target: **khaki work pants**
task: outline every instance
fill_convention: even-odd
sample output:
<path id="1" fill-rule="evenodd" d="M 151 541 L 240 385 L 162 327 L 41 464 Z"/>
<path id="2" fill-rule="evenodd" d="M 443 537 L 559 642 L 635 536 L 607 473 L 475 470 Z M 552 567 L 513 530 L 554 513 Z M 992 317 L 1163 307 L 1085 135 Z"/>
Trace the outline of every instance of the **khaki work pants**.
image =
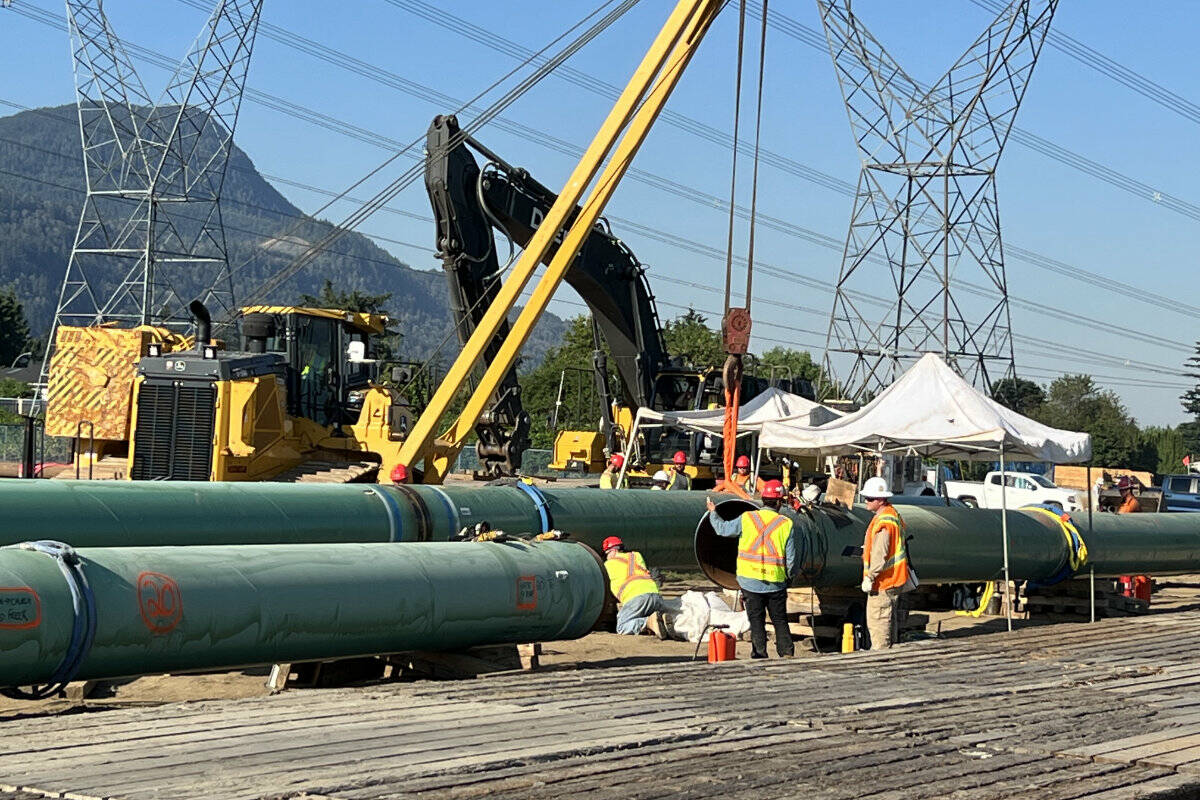
<path id="1" fill-rule="evenodd" d="M 899 627 L 902 621 L 902 597 L 900 593 L 891 591 L 871 592 L 867 597 L 866 610 L 866 621 L 871 642 L 870 649 L 875 650 L 887 649 L 899 641 Z"/>

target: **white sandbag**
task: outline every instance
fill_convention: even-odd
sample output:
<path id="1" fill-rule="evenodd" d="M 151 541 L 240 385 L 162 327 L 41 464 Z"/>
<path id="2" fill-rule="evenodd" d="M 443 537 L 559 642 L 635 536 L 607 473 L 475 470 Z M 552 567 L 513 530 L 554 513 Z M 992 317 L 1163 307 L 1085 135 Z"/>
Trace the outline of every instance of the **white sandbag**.
<path id="1" fill-rule="evenodd" d="M 680 598 L 680 610 L 674 621 L 675 632 L 692 642 L 708 641 L 707 626 L 711 624 L 726 625 L 725 632 L 737 637 L 749 629 L 748 617 L 744 611 L 736 612 L 731 610 L 720 595 L 714 592 L 687 591 Z"/>

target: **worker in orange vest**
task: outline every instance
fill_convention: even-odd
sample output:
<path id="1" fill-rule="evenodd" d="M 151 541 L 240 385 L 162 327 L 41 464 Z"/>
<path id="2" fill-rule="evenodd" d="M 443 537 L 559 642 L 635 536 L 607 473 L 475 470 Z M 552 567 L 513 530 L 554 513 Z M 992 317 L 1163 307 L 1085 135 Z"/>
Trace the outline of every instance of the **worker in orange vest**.
<path id="1" fill-rule="evenodd" d="M 669 479 L 666 490 L 690 490 L 691 487 L 690 478 L 685 471 L 687 463 L 687 457 L 684 451 L 681 450 L 674 453 L 673 458 L 673 465 L 669 473 Z"/>
<path id="2" fill-rule="evenodd" d="M 861 588 L 867 594 L 866 615 L 872 650 L 889 648 L 898 641 L 901 594 L 916 588 L 916 578 L 908 560 L 904 534 L 905 525 L 899 513 L 888 499 L 892 496 L 883 477 L 872 477 L 866 481 L 861 491 L 866 507 L 874 515 L 866 530 L 863 548 L 863 576 Z"/>
<path id="3" fill-rule="evenodd" d="M 610 457 L 607 467 L 601 474 L 599 484 L 600 489 L 627 488 L 627 480 L 620 481 L 620 472 L 624 464 L 624 456 L 620 453 L 613 453 Z"/>
<path id="4" fill-rule="evenodd" d="M 766 617 L 769 613 L 775 632 L 776 653 L 783 658 L 792 658 L 794 651 L 786 611 L 786 592 L 790 576 L 796 574 L 799 567 L 791 519 L 780 512 L 785 492 L 780 481 L 772 480 L 765 482 L 761 492 L 764 507 L 747 511 L 730 520 L 722 520 L 711 498 L 707 500 L 709 522 L 717 536 L 739 537 L 736 573 L 751 631 L 752 658 L 766 658 Z"/>
<path id="5" fill-rule="evenodd" d="M 765 482 L 756 476 L 752 483 L 750 477 L 750 459 L 745 455 L 740 455 L 735 462 L 735 470 L 731 478 L 730 482 L 743 490 L 746 494 L 761 493 Z"/>
<path id="6" fill-rule="evenodd" d="M 1118 479 L 1117 485 L 1122 497 L 1122 502 L 1117 511 L 1118 514 L 1141 513 L 1141 507 L 1139 502 L 1133 491 L 1133 482 L 1128 476 L 1123 476 Z"/>
<path id="7" fill-rule="evenodd" d="M 625 552 L 623 542 L 619 537 L 609 536 L 601 543 L 605 554 L 605 569 L 608 576 L 610 589 L 618 601 L 617 630 L 619 634 L 635 635 L 645 632 L 651 633 L 662 639 L 671 637 L 668 625 L 663 613 L 664 609 L 659 587 L 651 575 L 641 554 L 635 551 Z"/>

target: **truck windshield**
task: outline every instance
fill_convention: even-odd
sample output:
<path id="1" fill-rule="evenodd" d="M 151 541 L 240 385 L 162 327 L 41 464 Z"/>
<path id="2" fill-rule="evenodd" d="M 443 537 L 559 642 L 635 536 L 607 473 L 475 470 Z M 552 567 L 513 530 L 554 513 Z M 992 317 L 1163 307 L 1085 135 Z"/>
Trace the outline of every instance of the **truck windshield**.
<path id="1" fill-rule="evenodd" d="M 1043 476 L 1034 474 L 1030 474 L 1026 476 L 1040 486 L 1046 488 L 1057 488 L 1055 484 Z"/>

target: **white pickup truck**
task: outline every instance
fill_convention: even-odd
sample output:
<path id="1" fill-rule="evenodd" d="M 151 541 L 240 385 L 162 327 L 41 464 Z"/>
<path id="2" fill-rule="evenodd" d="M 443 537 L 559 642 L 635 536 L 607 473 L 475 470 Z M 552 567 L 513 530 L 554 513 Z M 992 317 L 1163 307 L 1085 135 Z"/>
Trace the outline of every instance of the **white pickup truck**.
<path id="1" fill-rule="evenodd" d="M 971 506 L 982 508 L 1001 508 L 1002 482 L 1005 488 L 1007 507 L 1012 508 L 1033 504 L 1047 504 L 1057 506 L 1067 511 L 1082 510 L 1077 490 L 1058 487 L 1044 476 L 1028 473 L 990 471 L 982 483 L 962 481 L 946 481 L 946 492 L 948 497 L 958 499 Z"/>

